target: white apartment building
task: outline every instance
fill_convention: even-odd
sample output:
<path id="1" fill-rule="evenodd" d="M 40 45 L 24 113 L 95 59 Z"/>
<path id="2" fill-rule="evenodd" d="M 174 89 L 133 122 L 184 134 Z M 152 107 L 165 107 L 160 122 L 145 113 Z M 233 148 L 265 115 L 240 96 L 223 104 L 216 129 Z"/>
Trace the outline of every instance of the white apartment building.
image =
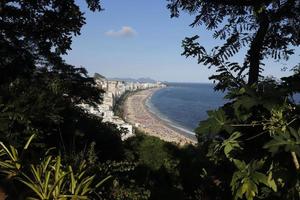
<path id="1" fill-rule="evenodd" d="M 164 85 L 159 82 L 155 83 L 137 83 L 120 81 L 112 80 L 108 80 L 103 76 L 99 74 L 95 74 L 95 78 L 96 86 L 104 91 L 102 104 L 100 104 L 95 107 L 85 104 L 78 105 L 88 112 L 102 118 L 104 122 L 109 122 L 117 125 L 118 128 L 126 130 L 122 137 L 122 141 L 134 135 L 134 130 L 132 125 L 127 123 L 119 117 L 114 115 L 113 109 L 118 99 L 127 91 L 132 91 L 156 87 L 164 87 Z"/>

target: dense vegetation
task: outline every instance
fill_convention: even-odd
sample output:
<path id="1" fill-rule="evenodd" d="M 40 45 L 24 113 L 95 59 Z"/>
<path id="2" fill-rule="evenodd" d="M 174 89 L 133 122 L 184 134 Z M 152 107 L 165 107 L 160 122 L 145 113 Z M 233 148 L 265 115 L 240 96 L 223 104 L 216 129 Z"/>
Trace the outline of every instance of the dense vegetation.
<path id="1" fill-rule="evenodd" d="M 99 182 L 113 173 L 121 173 L 131 165 L 122 162 L 122 145 L 120 137 L 121 133 L 113 124 L 102 123 L 100 118 L 88 114 L 77 105 L 81 103 L 88 103 L 92 105 L 101 102 L 102 91 L 96 88 L 93 78 L 88 77 L 85 69 L 72 66 L 64 62 L 61 56 L 69 50 L 73 36 L 80 34 L 80 30 L 85 22 L 85 18 L 77 5 L 71 0 L 64 1 L 58 0 L 32 1 L 24 1 L 6 0 L 0 2 L 0 52 L 1 56 L 0 69 L 0 139 L 3 143 L 1 147 L 1 184 L 8 194 L 9 199 L 22 199 L 29 197 L 40 199 L 65 199 L 74 193 L 74 175 L 77 183 L 84 184 L 84 190 L 90 187 L 95 187 L 89 192 L 81 193 L 81 197 L 76 199 L 90 199 L 95 195 L 104 197 L 108 195 L 100 192 L 91 181 Z M 55 191 L 44 196 L 39 195 L 35 189 L 22 181 L 24 177 L 29 182 L 45 192 L 51 188 Z M 87 0 L 88 7 L 93 11 L 98 11 L 102 9 L 98 0 Z M 24 153 L 21 153 L 26 142 L 34 134 L 34 138 Z M 87 171 L 84 176 L 78 177 L 83 171 Z M 63 185 L 72 185 L 73 189 Z M 66 177 L 61 180 L 58 176 Z"/>
<path id="2" fill-rule="evenodd" d="M 182 55 L 196 57 L 200 64 L 217 67 L 217 73 L 209 78 L 217 81 L 216 89 L 227 91 L 226 97 L 230 101 L 223 106 L 216 110 L 208 112 L 209 116 L 207 120 L 201 122 L 196 131 L 200 147 L 207 151 L 206 159 L 215 163 L 215 167 L 224 172 L 216 176 L 216 171 L 212 171 L 208 174 L 215 177 L 220 183 L 218 188 L 231 193 L 230 199 L 300 199 L 299 159 L 300 155 L 300 109 L 299 102 L 294 102 L 293 94 L 300 92 L 300 65 L 292 67 L 293 75 L 276 80 L 262 77 L 260 73 L 263 69 L 265 59 L 286 60 L 295 52 L 294 47 L 298 47 L 300 43 L 300 0 L 284 0 L 274 1 L 270 0 L 252 1 L 243 0 L 239 1 L 233 0 L 220 1 L 216 0 L 190 1 L 170 0 L 168 7 L 173 17 L 178 17 L 181 10 L 196 16 L 191 26 L 203 25 L 209 30 L 213 31 L 213 38 L 225 41 L 223 45 L 214 47 L 210 53 L 198 42 L 199 36 L 194 36 L 190 38 L 185 38 L 182 45 L 185 49 Z M 232 62 L 233 58 L 243 47 L 248 49 L 243 63 Z M 212 198 L 219 199 L 224 199 L 224 194 Z"/>
<path id="3" fill-rule="evenodd" d="M 102 122 L 100 118 L 90 115 L 76 105 L 80 103 L 96 104 L 101 103 L 102 91 L 96 87 L 93 79 L 87 76 L 87 70 L 66 64 L 61 56 L 69 50 L 72 42 L 72 37 L 78 35 L 85 22 L 83 14 L 73 0 L 46 0 L 38 1 L 16 0 L 5 0 L 0 2 L 0 142 L 0 189 L 8 195 L 7 199 L 107 199 L 134 200 L 151 199 L 156 200 L 181 199 L 300 199 L 299 159 L 300 155 L 300 105 L 293 98 L 293 94 L 300 92 L 300 65 L 292 68 L 294 74 L 278 81 L 261 77 L 260 73 L 263 61 L 269 57 L 276 60 L 287 59 L 294 51 L 293 46 L 299 46 L 300 16 L 300 2 L 296 0 L 273 1 L 269 0 L 256 1 L 216 0 L 191 1 L 169 0 L 169 7 L 172 16 L 179 16 L 179 10 L 197 14 L 192 26 L 203 24 L 210 30 L 215 30 L 214 37 L 226 40 L 223 46 L 214 48 L 210 54 L 197 42 L 198 36 L 183 40 L 184 55 L 198 58 L 198 62 L 205 65 L 217 67 L 217 73 L 210 78 L 217 81 L 216 88 L 227 92 L 228 103 L 214 111 L 210 111 L 208 119 L 200 123 L 196 131 L 199 142 L 197 146 L 180 147 L 140 133 L 124 142 L 120 140 L 121 131 L 112 124 Z M 243 64 L 231 62 L 232 58 L 243 47 L 249 47 Z M 88 7 L 93 11 L 102 11 L 100 0 L 86 0 Z"/>

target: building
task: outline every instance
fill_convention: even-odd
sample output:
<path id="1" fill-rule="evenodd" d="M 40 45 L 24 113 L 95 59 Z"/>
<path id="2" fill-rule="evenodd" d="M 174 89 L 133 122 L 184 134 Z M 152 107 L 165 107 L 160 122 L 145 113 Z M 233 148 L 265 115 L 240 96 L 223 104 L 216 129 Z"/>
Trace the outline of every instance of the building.
<path id="1" fill-rule="evenodd" d="M 128 82 L 113 80 L 108 80 L 102 75 L 96 73 L 94 77 L 96 86 L 104 91 L 102 103 L 96 106 L 92 106 L 87 104 L 80 104 L 79 106 L 86 110 L 86 111 L 103 119 L 103 122 L 109 122 L 115 124 L 120 129 L 124 130 L 124 135 L 122 135 L 122 141 L 134 135 L 134 130 L 132 125 L 127 123 L 122 119 L 118 116 L 114 115 L 113 109 L 118 99 L 127 91 L 133 91 L 151 88 L 158 87 L 165 87 L 165 85 L 159 82 L 155 83 L 150 83 Z"/>

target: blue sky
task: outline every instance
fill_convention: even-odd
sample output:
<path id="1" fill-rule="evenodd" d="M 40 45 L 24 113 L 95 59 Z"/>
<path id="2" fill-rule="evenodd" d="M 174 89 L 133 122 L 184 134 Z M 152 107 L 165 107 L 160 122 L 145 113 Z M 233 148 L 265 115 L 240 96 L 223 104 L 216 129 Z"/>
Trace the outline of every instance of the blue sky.
<path id="1" fill-rule="evenodd" d="M 191 58 L 187 59 L 181 55 L 182 51 L 181 42 L 186 36 L 200 35 L 200 41 L 205 47 L 209 48 L 216 44 L 211 35 L 204 27 L 191 28 L 189 25 L 194 18 L 186 14 L 181 15 L 181 17 L 171 19 L 169 11 L 166 7 L 168 1 L 164 0 L 102 0 L 105 11 L 93 13 L 87 9 L 84 0 L 78 0 L 77 2 L 85 13 L 86 20 L 87 24 L 82 28 L 81 35 L 74 38 L 71 51 L 64 57 L 67 62 L 76 66 L 82 66 L 86 68 L 92 76 L 96 72 L 108 77 L 128 77 L 132 78 L 149 77 L 157 80 L 179 82 L 209 82 L 208 77 L 214 72 L 214 68 L 209 70 L 205 67 L 198 65 L 196 60 Z M 282 63 L 274 63 L 268 62 L 269 67 L 265 70 L 264 74 L 267 75 L 271 74 L 279 77 L 290 72 L 281 72 Z M 290 62 L 291 65 L 296 64 L 299 53 Z M 234 59 L 239 62 L 243 60 L 242 55 L 238 55 Z"/>

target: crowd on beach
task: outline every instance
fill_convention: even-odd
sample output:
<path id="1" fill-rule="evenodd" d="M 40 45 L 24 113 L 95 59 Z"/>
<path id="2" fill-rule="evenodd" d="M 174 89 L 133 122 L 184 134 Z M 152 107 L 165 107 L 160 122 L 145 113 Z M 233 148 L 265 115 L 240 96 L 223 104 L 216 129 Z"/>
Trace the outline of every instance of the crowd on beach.
<path id="1" fill-rule="evenodd" d="M 151 96 L 158 88 L 151 89 L 140 91 L 128 97 L 124 104 L 124 117 L 126 121 L 134 125 L 138 129 L 150 135 L 158 137 L 163 140 L 168 142 L 172 142 L 179 145 L 192 144 L 196 141 L 186 136 L 186 134 L 181 131 L 174 128 L 169 125 L 164 121 L 160 119 L 148 110 L 146 103 L 147 99 L 151 97 Z"/>

